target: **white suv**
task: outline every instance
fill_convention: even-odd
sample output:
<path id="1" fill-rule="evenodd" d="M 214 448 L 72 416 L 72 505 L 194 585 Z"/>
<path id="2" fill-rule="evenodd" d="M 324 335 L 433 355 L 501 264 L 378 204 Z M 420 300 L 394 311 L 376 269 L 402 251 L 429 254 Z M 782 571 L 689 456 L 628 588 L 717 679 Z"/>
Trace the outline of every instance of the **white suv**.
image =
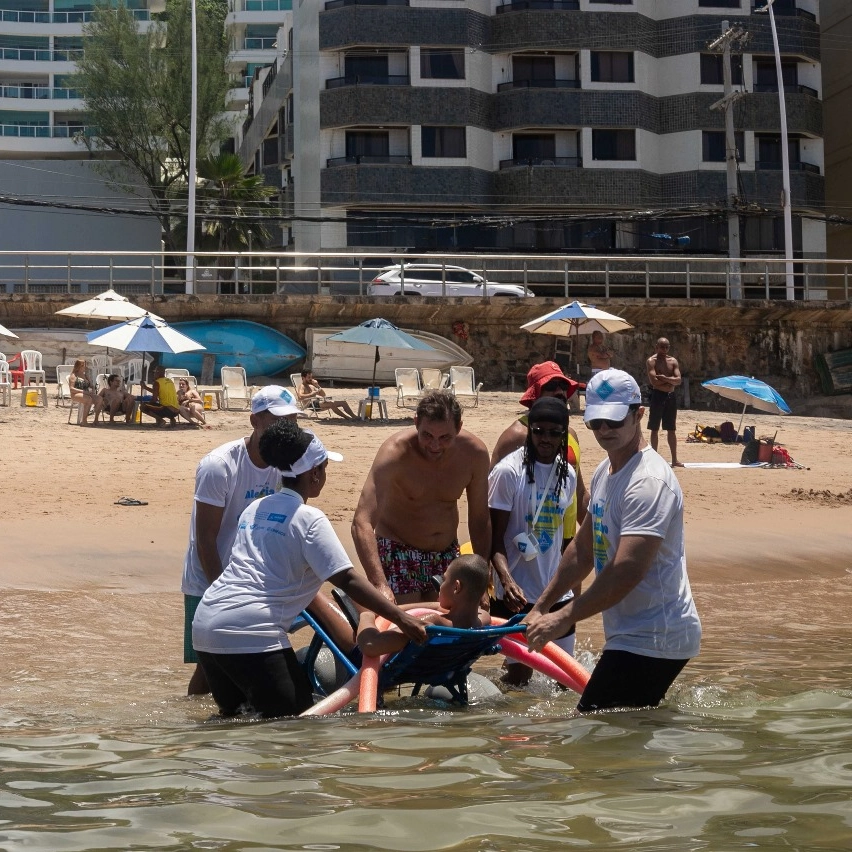
<path id="1" fill-rule="evenodd" d="M 380 269 L 377 275 L 369 285 L 369 295 L 376 296 L 418 295 L 429 296 L 466 297 L 534 297 L 533 293 L 522 286 L 489 282 L 480 275 L 462 267 L 456 266 L 424 263 L 387 266 Z"/>

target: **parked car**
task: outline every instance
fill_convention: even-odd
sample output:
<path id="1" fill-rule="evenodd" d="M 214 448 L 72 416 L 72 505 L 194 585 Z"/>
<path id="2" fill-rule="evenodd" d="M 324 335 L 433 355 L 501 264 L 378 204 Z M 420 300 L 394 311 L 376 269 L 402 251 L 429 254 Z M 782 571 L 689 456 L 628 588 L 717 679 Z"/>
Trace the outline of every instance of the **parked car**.
<path id="1" fill-rule="evenodd" d="M 423 263 L 424 264 L 399 264 L 383 267 L 369 285 L 369 296 L 408 295 L 467 297 L 534 297 L 533 293 L 523 286 L 490 282 L 477 273 L 459 266 Z"/>

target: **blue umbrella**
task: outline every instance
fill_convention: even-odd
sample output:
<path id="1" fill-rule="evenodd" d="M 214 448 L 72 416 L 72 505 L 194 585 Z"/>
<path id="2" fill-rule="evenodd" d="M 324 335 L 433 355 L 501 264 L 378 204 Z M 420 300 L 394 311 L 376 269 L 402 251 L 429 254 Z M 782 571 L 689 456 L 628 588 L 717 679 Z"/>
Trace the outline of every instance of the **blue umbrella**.
<path id="1" fill-rule="evenodd" d="M 748 405 L 765 412 L 785 415 L 793 413 L 786 402 L 771 386 L 760 380 L 750 377 L 733 375 L 701 383 L 702 387 L 706 388 L 722 397 L 743 403 L 743 410 L 737 431 L 738 435 L 746 412 Z"/>
<path id="2" fill-rule="evenodd" d="M 356 326 L 328 336 L 327 340 L 368 345 L 375 347 L 375 354 L 372 384 L 375 385 L 375 378 L 377 366 L 380 359 L 379 347 L 403 349 L 432 350 L 431 346 L 396 327 L 390 322 L 382 318 L 375 318 L 366 321 Z"/>

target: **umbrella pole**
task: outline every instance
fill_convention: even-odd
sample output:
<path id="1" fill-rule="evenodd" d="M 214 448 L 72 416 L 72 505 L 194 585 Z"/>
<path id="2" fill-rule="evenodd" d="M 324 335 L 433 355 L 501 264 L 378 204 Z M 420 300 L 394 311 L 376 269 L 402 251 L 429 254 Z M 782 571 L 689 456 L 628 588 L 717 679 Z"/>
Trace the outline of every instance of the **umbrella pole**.
<path id="1" fill-rule="evenodd" d="M 739 437 L 748 403 L 744 404 L 744 405 L 740 420 L 737 429 L 737 437 Z"/>

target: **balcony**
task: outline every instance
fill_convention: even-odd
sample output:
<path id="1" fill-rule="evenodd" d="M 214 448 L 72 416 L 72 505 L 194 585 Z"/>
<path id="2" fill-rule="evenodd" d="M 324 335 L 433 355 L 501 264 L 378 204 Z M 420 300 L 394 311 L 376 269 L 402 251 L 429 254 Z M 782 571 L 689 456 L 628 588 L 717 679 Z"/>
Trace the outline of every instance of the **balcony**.
<path id="1" fill-rule="evenodd" d="M 74 23 L 87 23 L 91 21 L 94 15 L 94 11 L 71 11 L 59 12 L 41 11 L 7 10 L 0 10 L 0 22 L 25 23 L 63 24 Z M 135 20 L 140 21 L 150 21 L 150 11 L 146 9 L 133 9 L 132 13 Z"/>
<path id="2" fill-rule="evenodd" d="M 513 2 L 506 3 L 497 7 L 496 12 L 500 14 L 508 12 L 531 10 L 569 11 L 576 11 L 580 9 L 579 0 L 513 0 Z"/>
<path id="3" fill-rule="evenodd" d="M 798 84 L 784 84 L 784 92 L 792 94 L 802 94 L 809 95 L 815 98 L 819 98 L 819 94 L 816 89 L 806 86 Z M 753 92 L 758 93 L 776 93 L 779 89 L 774 82 L 769 84 L 755 84 L 753 87 Z"/>
<path id="4" fill-rule="evenodd" d="M 799 161 L 789 163 L 789 168 L 791 172 L 802 172 L 820 175 L 821 171 L 819 166 L 812 164 Z M 759 160 L 755 162 L 755 169 L 759 171 L 774 170 L 781 170 L 783 167 L 781 160 Z"/>
<path id="5" fill-rule="evenodd" d="M 46 49 L 5 47 L 0 49 L 0 60 L 29 61 L 35 61 L 74 62 L 83 57 L 83 49 L 54 50 Z"/>
<path id="6" fill-rule="evenodd" d="M 498 84 L 497 91 L 500 92 L 516 89 L 527 89 L 531 88 L 542 89 L 580 89 L 581 83 L 579 79 L 539 79 L 537 80 L 516 80 L 504 83 Z"/>
<path id="7" fill-rule="evenodd" d="M 409 6 L 409 0 L 328 0 L 325 5 L 325 10 L 329 10 L 346 7 L 355 6 Z"/>
<path id="8" fill-rule="evenodd" d="M 79 135 L 91 135 L 94 129 L 81 125 L 36 125 L 2 124 L 0 128 L 0 136 L 5 137 L 34 138 L 71 139 Z"/>
<path id="9" fill-rule="evenodd" d="M 396 165 L 411 165 L 411 155 L 350 155 L 343 157 L 331 158 L 327 160 L 327 167 L 330 168 L 347 165 L 371 165 L 375 164 Z"/>
<path id="10" fill-rule="evenodd" d="M 406 86 L 410 85 L 410 75 L 362 75 L 348 75 L 341 77 L 328 79 L 326 82 L 326 89 L 334 89 L 347 86 Z"/>
<path id="11" fill-rule="evenodd" d="M 0 98 L 14 98 L 38 100 L 65 100 L 78 99 L 82 96 L 77 90 L 69 88 L 53 88 L 46 86 L 15 86 L 5 85 L 0 87 Z"/>
<path id="12" fill-rule="evenodd" d="M 582 158 L 578 157 L 537 157 L 529 158 L 501 160 L 499 166 L 500 170 L 521 167 L 550 167 L 573 168 L 582 168 Z"/>

